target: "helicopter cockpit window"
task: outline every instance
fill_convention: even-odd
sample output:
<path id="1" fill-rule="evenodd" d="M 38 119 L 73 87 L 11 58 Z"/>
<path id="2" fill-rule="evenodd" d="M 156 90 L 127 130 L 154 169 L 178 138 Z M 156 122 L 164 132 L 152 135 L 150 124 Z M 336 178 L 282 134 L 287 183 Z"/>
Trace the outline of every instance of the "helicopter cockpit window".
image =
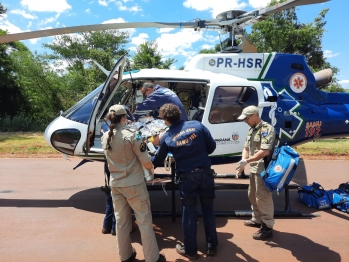
<path id="1" fill-rule="evenodd" d="M 227 87 L 217 87 L 215 91 L 213 99 L 209 116 L 209 121 L 211 124 L 226 123 L 233 122 L 237 122 L 237 118 L 242 112 L 243 108 L 250 105 L 258 105 L 258 97 L 256 89 L 252 87 L 229 86 Z"/>
<path id="2" fill-rule="evenodd" d="M 62 115 L 62 116 L 74 121 L 87 124 L 89 120 L 91 113 L 103 87 L 103 84 L 102 84 L 89 94 L 86 96 L 81 100 L 74 106 L 65 111 Z"/>

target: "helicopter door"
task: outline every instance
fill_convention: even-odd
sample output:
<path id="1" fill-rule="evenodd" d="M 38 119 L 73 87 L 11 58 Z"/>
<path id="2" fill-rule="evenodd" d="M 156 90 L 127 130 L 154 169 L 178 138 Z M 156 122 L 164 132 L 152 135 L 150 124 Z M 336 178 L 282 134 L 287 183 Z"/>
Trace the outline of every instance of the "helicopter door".
<path id="1" fill-rule="evenodd" d="M 227 86 L 225 81 L 225 84 L 215 86 L 211 83 L 209 98 L 207 102 L 202 122 L 210 131 L 216 142 L 217 147 L 212 156 L 228 156 L 241 155 L 249 126 L 245 123 L 237 120 L 238 116 L 240 116 L 244 108 L 250 105 L 258 105 L 258 96 L 256 88 L 251 86 L 239 85 L 233 85 Z"/>
<path id="2" fill-rule="evenodd" d="M 126 61 L 126 53 L 118 60 L 104 84 L 103 88 L 101 92 L 95 102 L 95 105 L 91 114 L 88 124 L 85 152 L 87 154 L 90 150 L 93 145 L 95 130 L 97 122 L 101 115 L 104 111 L 108 101 L 113 97 L 111 96 L 116 90 L 119 86 L 122 80 L 123 71 Z"/>

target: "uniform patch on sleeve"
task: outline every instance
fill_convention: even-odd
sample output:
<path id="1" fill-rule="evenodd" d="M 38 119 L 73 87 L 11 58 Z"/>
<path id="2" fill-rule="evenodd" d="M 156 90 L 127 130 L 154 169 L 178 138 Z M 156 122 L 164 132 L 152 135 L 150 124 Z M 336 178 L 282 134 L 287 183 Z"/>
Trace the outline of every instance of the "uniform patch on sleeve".
<path id="1" fill-rule="evenodd" d="M 261 131 L 261 136 L 264 137 L 268 136 L 268 132 L 269 133 L 267 128 L 262 128 Z"/>
<path id="2" fill-rule="evenodd" d="M 147 144 L 143 141 L 143 143 L 142 141 L 139 148 L 141 152 L 145 152 L 147 148 Z"/>

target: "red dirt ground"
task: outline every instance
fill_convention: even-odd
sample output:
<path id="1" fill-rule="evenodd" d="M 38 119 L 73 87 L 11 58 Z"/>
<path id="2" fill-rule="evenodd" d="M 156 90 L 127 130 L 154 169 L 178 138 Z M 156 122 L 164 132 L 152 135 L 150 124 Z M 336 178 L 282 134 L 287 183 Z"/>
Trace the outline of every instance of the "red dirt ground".
<path id="1" fill-rule="evenodd" d="M 118 261 L 114 236 L 101 234 L 105 205 L 105 195 L 98 188 L 104 184 L 103 163 L 99 162 L 86 163 L 77 169 L 72 169 L 82 160 L 78 158 L 59 159 L 47 158 L 4 158 L 0 160 L 0 262 L 20 261 L 91 262 Z M 203 224 L 200 217 L 198 228 L 199 261 L 224 262 L 239 261 L 258 262 L 329 261 L 334 262 L 349 261 L 349 252 L 348 225 L 349 215 L 335 209 L 325 210 L 317 210 L 306 206 L 299 201 L 296 190 L 291 190 L 290 199 L 293 210 L 298 210 L 305 214 L 315 213 L 319 217 L 289 218 L 276 218 L 273 238 L 267 241 L 254 241 L 251 236 L 257 229 L 243 226 L 243 217 L 216 217 L 219 244 L 217 255 L 213 257 L 207 257 L 203 254 L 205 245 Z M 336 188 L 340 183 L 348 181 L 349 162 L 342 160 L 333 161 L 323 160 L 302 160 L 292 181 L 301 185 L 318 182 L 326 189 Z M 166 255 L 167 261 L 180 262 L 189 261 L 175 252 L 175 244 L 183 241 L 180 216 L 174 224 L 169 217 L 154 217 L 153 222 L 158 244 L 162 252 Z M 250 210 L 246 190 L 216 190 L 215 210 Z M 152 210 L 167 210 L 171 208 L 170 193 L 167 188 L 167 194 L 163 191 L 150 191 Z M 131 237 L 133 245 L 137 251 L 136 262 L 144 261 L 138 229 Z M 234 173 L 236 164 L 213 166 L 218 174 Z M 274 195 L 275 210 L 281 210 L 285 207 L 283 193 Z M 248 183 L 248 181 L 241 179 L 230 179 L 223 182 Z M 176 211 L 180 210 L 180 203 L 177 197 Z"/>

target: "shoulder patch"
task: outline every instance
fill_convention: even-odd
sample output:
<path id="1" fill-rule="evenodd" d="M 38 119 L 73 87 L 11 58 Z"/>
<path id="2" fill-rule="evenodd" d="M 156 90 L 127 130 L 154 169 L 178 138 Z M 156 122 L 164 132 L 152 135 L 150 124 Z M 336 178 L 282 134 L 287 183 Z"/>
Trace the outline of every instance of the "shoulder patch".
<path id="1" fill-rule="evenodd" d="M 142 143 L 141 141 L 139 148 L 141 152 L 145 152 L 147 149 L 147 145 L 145 141 L 143 141 Z"/>
<path id="2" fill-rule="evenodd" d="M 261 136 L 264 137 L 268 136 L 269 132 L 268 128 L 262 127 L 261 132 Z"/>

